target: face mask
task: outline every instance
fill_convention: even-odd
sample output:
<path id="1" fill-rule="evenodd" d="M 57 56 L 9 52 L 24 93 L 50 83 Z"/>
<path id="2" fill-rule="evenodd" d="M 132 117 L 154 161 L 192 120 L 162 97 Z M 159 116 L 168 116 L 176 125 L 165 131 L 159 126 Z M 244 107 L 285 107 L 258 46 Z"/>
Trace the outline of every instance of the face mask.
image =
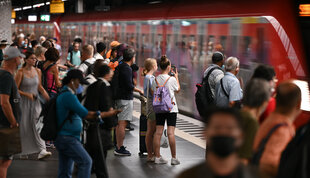
<path id="1" fill-rule="evenodd" d="M 225 69 L 225 65 L 222 65 L 221 69 L 222 68 L 224 71 Z"/>
<path id="2" fill-rule="evenodd" d="M 82 85 L 80 83 L 79 86 L 76 90 L 76 94 L 82 94 L 84 89 Z"/>
<path id="3" fill-rule="evenodd" d="M 209 150 L 215 154 L 217 156 L 221 158 L 225 158 L 227 157 L 236 151 L 235 140 L 235 138 L 227 136 L 215 136 L 210 139 L 210 145 Z"/>

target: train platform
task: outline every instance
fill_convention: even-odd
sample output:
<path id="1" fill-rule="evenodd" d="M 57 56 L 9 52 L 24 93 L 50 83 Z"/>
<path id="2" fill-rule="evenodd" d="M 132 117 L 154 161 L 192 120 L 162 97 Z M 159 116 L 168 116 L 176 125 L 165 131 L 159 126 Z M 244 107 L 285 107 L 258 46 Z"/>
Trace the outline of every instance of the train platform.
<path id="1" fill-rule="evenodd" d="M 173 178 L 181 172 L 190 167 L 204 160 L 205 154 L 205 141 L 202 136 L 203 127 L 203 123 L 195 119 L 179 114 L 178 115 L 176 130 L 176 136 L 177 156 L 181 163 L 182 164 L 174 166 L 170 165 L 170 160 L 171 156 L 170 152 L 170 148 L 161 148 L 161 153 L 163 157 L 169 160 L 168 164 L 161 165 L 157 165 L 153 163 L 146 163 L 146 157 L 139 157 L 139 127 L 140 105 L 140 101 L 135 98 L 134 103 L 133 122 L 131 123 L 134 128 L 134 131 L 126 131 L 126 136 L 124 144 L 132 154 L 132 156 L 126 157 L 121 157 L 113 155 L 113 150 L 109 150 L 107 158 L 107 162 L 109 174 L 111 178 L 122 178 L 120 177 L 133 178 L 158 177 Z M 48 178 L 57 177 L 58 163 L 58 157 L 56 149 L 49 149 L 54 154 L 49 158 L 42 161 L 36 160 L 37 155 L 30 155 L 27 159 L 15 158 L 12 163 L 8 170 L 8 178 Z M 92 178 L 97 176 L 92 174 Z"/>

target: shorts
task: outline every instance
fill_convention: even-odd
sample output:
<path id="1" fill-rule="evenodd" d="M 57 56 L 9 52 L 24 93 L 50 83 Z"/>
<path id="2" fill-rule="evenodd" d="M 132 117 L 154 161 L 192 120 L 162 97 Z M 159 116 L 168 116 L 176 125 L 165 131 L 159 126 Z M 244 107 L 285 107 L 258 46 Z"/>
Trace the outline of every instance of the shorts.
<path id="1" fill-rule="evenodd" d="M 148 120 L 152 121 L 156 121 L 156 116 L 154 112 L 150 113 L 147 117 Z"/>
<path id="2" fill-rule="evenodd" d="M 118 121 L 124 120 L 128 121 L 132 121 L 133 105 L 133 100 L 116 100 L 116 105 L 117 109 L 121 109 L 123 111 L 121 112 L 117 115 L 118 119 Z"/>
<path id="3" fill-rule="evenodd" d="M 175 127 L 176 125 L 177 113 L 157 113 L 156 116 L 156 125 L 159 125 L 164 126 L 165 124 L 165 120 L 167 120 L 167 126 L 173 126 Z"/>

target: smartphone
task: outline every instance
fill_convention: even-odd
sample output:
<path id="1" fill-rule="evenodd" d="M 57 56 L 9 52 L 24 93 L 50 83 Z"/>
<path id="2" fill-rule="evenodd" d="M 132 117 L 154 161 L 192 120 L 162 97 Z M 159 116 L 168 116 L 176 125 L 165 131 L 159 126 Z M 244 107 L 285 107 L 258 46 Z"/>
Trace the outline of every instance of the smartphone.
<path id="1" fill-rule="evenodd" d="M 176 71 L 176 66 L 174 65 L 171 66 L 171 71 L 169 73 L 170 76 L 174 76 Z"/>

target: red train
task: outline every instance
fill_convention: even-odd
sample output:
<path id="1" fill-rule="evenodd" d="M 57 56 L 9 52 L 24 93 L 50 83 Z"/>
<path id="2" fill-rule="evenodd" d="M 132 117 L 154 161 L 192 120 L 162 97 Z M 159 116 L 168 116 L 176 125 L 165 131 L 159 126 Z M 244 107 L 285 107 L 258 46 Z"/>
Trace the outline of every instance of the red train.
<path id="1" fill-rule="evenodd" d="M 309 75 L 306 65 L 306 59 L 297 22 L 294 6 L 291 0 L 266 0 L 258 1 L 228 0 L 214 1 L 208 0 L 201 2 L 196 0 L 184 2 L 147 5 L 131 7 L 124 7 L 108 12 L 96 12 L 81 14 L 66 15 L 56 18 L 51 23 L 30 23 L 19 21 L 12 27 L 14 32 L 20 29 L 25 33 L 35 33 L 37 39 L 41 35 L 58 37 L 65 55 L 69 45 L 76 35 L 81 37 L 84 44 L 94 44 L 100 41 L 109 42 L 116 40 L 133 46 L 137 51 L 137 65 L 142 66 L 145 59 L 149 57 L 158 58 L 163 54 L 167 54 L 173 64 L 179 68 L 182 91 L 178 97 L 179 108 L 183 111 L 193 115 L 197 113 L 194 102 L 195 84 L 201 80 L 202 74 L 210 60 L 210 55 L 220 44 L 226 56 L 235 56 L 240 59 L 242 69 L 239 75 L 245 82 L 250 78 L 254 68 L 261 63 L 269 64 L 274 66 L 279 81 L 287 79 L 294 78 L 298 84 L 302 86 L 303 94 L 303 119 L 298 120 L 299 124 L 306 122 L 306 118 L 310 118 Z M 143 79 L 139 76 L 138 81 L 139 87 L 143 85 Z"/>

